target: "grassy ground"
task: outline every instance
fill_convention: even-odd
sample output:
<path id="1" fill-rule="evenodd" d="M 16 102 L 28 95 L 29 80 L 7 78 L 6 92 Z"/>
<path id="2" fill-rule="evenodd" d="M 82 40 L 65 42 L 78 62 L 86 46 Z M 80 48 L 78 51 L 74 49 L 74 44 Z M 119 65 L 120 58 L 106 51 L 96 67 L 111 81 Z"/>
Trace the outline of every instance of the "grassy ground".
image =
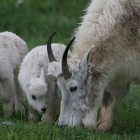
<path id="1" fill-rule="evenodd" d="M 77 26 L 80 20 L 80 16 L 83 12 L 82 9 L 84 9 L 86 1 L 89 1 L 87 0 L 83 1 L 79 0 L 72 0 L 69 2 L 62 0 L 24 0 L 26 1 L 22 5 L 16 6 L 15 1 L 17 0 L 12 0 L 4 1 L 6 0 L 1 0 L 0 3 L 0 31 L 4 31 L 6 30 L 14 32 L 21 36 L 27 43 L 29 47 L 30 48 L 35 47 L 34 46 L 42 44 L 46 44 L 48 36 L 53 32 L 56 31 L 57 35 L 54 40 L 56 42 L 66 43 L 69 39 L 72 33 L 73 33 L 73 29 Z"/>
<path id="2" fill-rule="evenodd" d="M 14 32 L 22 37 L 27 43 L 30 49 L 38 45 L 42 44 L 46 44 L 48 36 L 54 31 L 58 32 L 53 42 L 67 43 L 74 29 L 80 21 L 80 16 L 84 14 L 82 10 L 87 6 L 86 2 L 89 2 L 89 0 L 83 0 L 85 1 L 77 0 L 66 1 L 62 0 L 25 0 L 25 3 L 19 6 L 16 5 L 14 0 L 0 0 L 0 31 L 6 31 L 6 30 Z M 27 121 L 27 115 L 21 118 L 19 115 L 15 115 L 12 119 L 6 120 L 3 116 L 2 105 L 0 104 L 0 140 L 31 140 L 29 139 L 36 140 L 78 140 L 76 139 L 85 140 L 94 140 L 92 139 L 101 140 L 140 140 L 140 94 L 139 96 L 140 88 L 138 85 L 132 85 L 129 96 L 120 104 L 115 107 L 114 114 L 114 125 L 112 131 L 107 133 L 101 133 L 91 130 L 83 128 L 69 128 L 61 129 L 57 128 L 56 124 L 49 126 L 51 125 L 44 124 L 40 122 L 33 124 Z M 12 126 L 7 126 L 1 125 L 1 122 L 5 121 L 11 121 L 16 124 Z"/>

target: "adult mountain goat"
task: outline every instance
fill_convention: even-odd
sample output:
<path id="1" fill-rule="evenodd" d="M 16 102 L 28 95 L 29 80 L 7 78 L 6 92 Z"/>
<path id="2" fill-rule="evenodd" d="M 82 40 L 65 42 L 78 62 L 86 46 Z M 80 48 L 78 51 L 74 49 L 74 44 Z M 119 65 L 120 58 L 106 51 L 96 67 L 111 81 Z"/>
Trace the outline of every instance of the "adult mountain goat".
<path id="1" fill-rule="evenodd" d="M 50 57 L 50 62 L 47 54 L 47 48 L 48 46 L 48 51 L 50 50 L 51 40 L 51 36 L 48 41 L 48 42 L 47 46 L 45 45 L 40 46 L 36 47 L 29 52 L 25 57 L 21 66 L 20 72 L 19 75 L 19 81 L 22 88 L 28 100 L 29 106 L 29 119 L 33 121 L 36 121 L 38 117 L 38 113 L 36 112 L 38 112 L 43 115 L 42 116 L 43 121 L 48 122 L 52 122 L 56 111 L 58 107 L 58 102 L 57 85 L 56 78 L 57 73 L 60 73 L 62 56 L 66 47 L 62 44 L 58 44 L 54 43 L 52 45 L 52 52 L 49 53 L 53 52 L 55 57 L 56 58 L 54 58 Z M 52 62 L 56 59 L 59 62 Z"/>
<path id="2" fill-rule="evenodd" d="M 82 21 L 81 26 L 77 30 L 75 34 L 76 38 L 74 45 L 73 56 L 70 60 L 68 65 L 66 60 L 67 56 L 67 52 L 70 46 L 74 39 L 70 43 L 64 53 L 62 63 L 62 67 L 63 75 L 61 74 L 58 78 L 58 85 L 62 93 L 61 107 L 58 125 L 61 126 L 66 125 L 71 126 L 75 126 L 82 123 L 87 127 L 97 128 L 102 131 L 106 131 L 110 129 L 112 125 L 112 111 L 115 101 L 121 98 L 128 93 L 130 84 L 134 79 L 140 80 L 140 0 L 92 0 Z M 98 123 L 96 123 L 98 108 L 102 105 L 100 116 Z M 68 66 L 75 65 L 70 73 Z M 75 69 L 78 65 L 79 69 Z M 79 60 L 78 64 L 74 61 L 78 62 L 77 60 Z"/>
<path id="3" fill-rule="evenodd" d="M 19 68 L 24 56 L 26 55 L 27 51 L 27 47 L 25 42 L 15 34 L 10 32 L 4 32 L 0 33 L 0 91 L 2 98 L 3 103 L 3 107 L 4 113 L 6 117 L 10 117 L 13 111 L 15 105 L 15 110 L 18 111 L 23 110 L 24 106 L 23 105 L 23 100 L 21 90 L 18 82 L 18 78 Z"/>

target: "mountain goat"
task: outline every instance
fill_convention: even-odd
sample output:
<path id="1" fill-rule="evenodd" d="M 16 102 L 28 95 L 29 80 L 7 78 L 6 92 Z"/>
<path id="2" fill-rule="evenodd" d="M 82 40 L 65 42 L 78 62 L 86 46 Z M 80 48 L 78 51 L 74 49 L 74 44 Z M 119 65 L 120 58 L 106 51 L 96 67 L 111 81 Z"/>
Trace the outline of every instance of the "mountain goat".
<path id="1" fill-rule="evenodd" d="M 52 122 L 55 113 L 58 106 L 58 101 L 57 86 L 56 77 L 57 73 L 60 73 L 61 63 L 57 62 L 53 62 L 53 58 L 50 58 L 51 62 L 49 60 L 47 53 L 46 45 L 42 45 L 35 48 L 30 51 L 25 57 L 21 66 L 20 72 L 19 75 L 19 81 L 22 88 L 26 96 L 29 103 L 29 119 L 33 121 L 36 121 L 38 117 L 37 118 L 38 113 L 36 112 L 38 112 L 43 115 L 42 116 L 43 121 L 50 122 L 48 123 Z M 66 45 L 53 43 L 52 46 L 52 50 L 57 61 L 61 61 L 65 48 L 67 48 L 64 46 Z M 50 47 L 51 36 L 48 41 L 48 45 L 47 46 L 49 50 L 50 46 Z"/>
<path id="2" fill-rule="evenodd" d="M 17 111 L 21 111 L 24 109 L 22 95 L 21 93 L 23 91 L 21 90 L 18 82 L 18 78 L 19 68 L 24 56 L 26 55 L 27 51 L 27 47 L 25 42 L 15 34 L 10 32 L 4 32 L 0 33 L 0 92 L 2 97 L 4 114 L 5 114 L 6 117 L 10 117 L 13 111 L 15 105 L 15 110 Z"/>
<path id="3" fill-rule="evenodd" d="M 62 64 L 62 68 L 63 74 L 59 75 L 57 83 L 61 91 L 62 95 L 61 106 L 59 120 L 58 125 L 61 126 L 65 125 L 72 126 L 76 126 L 82 122 L 86 127 L 96 128 L 102 131 L 106 131 L 110 129 L 112 125 L 112 111 L 115 101 L 119 100 L 128 93 L 131 81 L 136 80 L 134 79 L 140 80 L 140 13 L 140 0 L 92 0 L 82 21 L 81 26 L 77 30 L 75 34 L 76 38 L 74 45 L 73 55 L 67 64 L 67 53 L 74 39 L 70 42 L 65 51 L 63 57 Z M 102 105 L 98 123 L 96 122 L 97 118 L 97 114 L 98 108 Z M 71 72 L 69 70 L 69 66 L 73 65 Z M 78 65 L 79 69 L 76 69 Z"/>

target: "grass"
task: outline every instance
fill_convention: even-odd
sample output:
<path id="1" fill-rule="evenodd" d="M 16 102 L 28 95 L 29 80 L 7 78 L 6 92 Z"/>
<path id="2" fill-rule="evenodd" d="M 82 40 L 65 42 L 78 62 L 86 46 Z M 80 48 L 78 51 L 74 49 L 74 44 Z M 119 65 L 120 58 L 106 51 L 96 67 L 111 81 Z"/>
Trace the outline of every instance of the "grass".
<path id="1" fill-rule="evenodd" d="M 46 44 L 48 36 L 56 30 L 57 34 L 53 41 L 56 42 L 67 43 L 74 30 L 78 25 L 81 19 L 80 18 L 83 14 L 83 10 L 86 6 L 89 0 L 80 1 L 82 0 L 73 0 L 69 1 L 59 0 L 26 0 L 22 5 L 16 6 L 15 1 L 13 0 L 0 0 L 0 31 L 11 31 L 22 37 L 27 43 L 29 49 L 41 44 Z M 0 122 L 11 121 L 15 123 L 15 125 L 11 126 L 0 125 L 0 139 L 3 140 L 39 140 L 79 140 L 94 140 L 92 139 L 101 140 L 136 140 L 140 139 L 140 95 L 139 97 L 140 87 L 137 85 L 133 84 L 131 88 L 130 93 L 126 99 L 120 104 L 115 107 L 114 114 L 114 123 L 112 131 L 106 133 L 102 133 L 94 131 L 89 129 L 83 128 L 71 128 L 59 129 L 56 124 L 52 125 L 45 124 L 40 122 L 33 124 L 30 123 L 27 118 L 27 115 L 23 117 L 19 117 L 19 115 L 15 114 L 12 119 L 8 120 L 4 118 L 2 108 L 2 104 L 0 104 Z"/>
<path id="2" fill-rule="evenodd" d="M 31 48 L 41 44 L 46 44 L 48 36 L 53 32 L 56 31 L 57 33 L 56 37 L 55 37 L 54 41 L 64 43 L 68 42 L 68 41 L 70 37 L 73 32 L 73 30 L 78 24 L 80 20 L 80 16 L 82 15 L 85 4 L 87 0 L 83 2 L 79 0 L 75 1 L 76 0 L 71 0 L 71 2 L 69 2 L 62 0 L 32 0 L 25 0 L 25 1 L 22 5 L 16 6 L 15 1 L 16 0 L 12 0 L 4 1 L 6 0 L 1 0 L 0 5 L 0 16 L 1 20 L 0 25 L 0 30 L 1 32 L 6 30 L 14 32 L 22 37 L 27 43 L 30 49 Z M 78 3 L 78 7 L 77 5 L 76 3 Z"/>
<path id="3" fill-rule="evenodd" d="M 140 98 L 139 94 L 140 88 L 138 85 L 132 85 L 131 88 L 130 93 L 126 99 L 120 104 L 119 104 L 115 107 L 114 114 L 114 122 L 113 129 L 109 132 L 105 133 L 97 132 L 93 130 L 88 129 L 79 127 L 77 128 L 66 128 L 62 129 L 58 128 L 56 124 L 52 125 L 50 125 L 40 122 L 38 122 L 34 124 L 30 123 L 27 119 L 27 114 L 25 118 L 21 118 L 17 115 L 16 115 L 11 119 L 10 120 L 6 120 L 3 116 L 4 115 L 0 115 L 0 122 L 9 121 L 11 121 L 15 123 L 15 125 L 11 126 L 0 125 L 0 139 L 9 140 L 38 140 L 79 140 L 94 140 L 92 139 L 99 140 L 136 140 L 140 139 L 140 113 L 139 115 L 140 109 L 140 101 L 139 103 Z M 0 109 L 2 111 L 2 105 Z M 3 114 L 2 112 L 0 113 Z"/>

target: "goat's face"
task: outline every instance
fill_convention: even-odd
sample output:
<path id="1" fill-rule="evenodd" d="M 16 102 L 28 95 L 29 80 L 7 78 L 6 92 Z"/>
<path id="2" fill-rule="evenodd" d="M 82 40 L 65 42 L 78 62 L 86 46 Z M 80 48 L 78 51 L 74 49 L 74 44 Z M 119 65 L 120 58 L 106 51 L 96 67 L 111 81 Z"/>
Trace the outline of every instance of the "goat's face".
<path id="1" fill-rule="evenodd" d="M 84 118 L 84 114 L 86 107 L 85 103 L 86 97 L 85 99 L 86 93 L 86 86 L 87 68 L 87 64 L 86 60 L 88 59 L 84 59 L 79 63 L 75 63 L 77 64 L 73 67 L 71 63 L 71 67 L 74 68 L 70 74 L 69 69 L 67 62 L 68 51 L 71 45 L 74 40 L 74 37 L 71 42 L 68 45 L 64 53 L 62 61 L 62 74 L 57 77 L 57 84 L 59 88 L 62 95 L 61 103 L 59 120 L 58 125 L 60 126 L 67 125 L 72 126 L 76 126 L 81 123 L 83 118 Z M 51 62 L 56 61 L 52 52 L 51 47 L 51 40 L 54 35 L 54 33 L 49 39 L 47 46 L 48 51 L 48 55 Z"/>
<path id="2" fill-rule="evenodd" d="M 86 109 L 86 92 L 87 74 L 87 63 L 86 59 L 84 59 L 79 63 L 75 63 L 74 68 L 72 65 L 73 69 L 71 71 L 72 74 L 67 74 L 68 72 L 68 70 L 65 74 L 63 67 L 63 74 L 59 76 L 58 75 L 57 83 L 62 95 L 61 103 L 61 107 L 59 119 L 58 125 L 60 126 L 65 125 L 72 126 L 76 126 L 82 123 L 82 118 L 83 120 Z"/>
<path id="3" fill-rule="evenodd" d="M 29 92 L 28 99 L 29 103 L 34 109 L 40 113 L 45 113 L 46 109 L 47 95 L 47 89 L 48 91 L 47 84 L 44 82 L 46 81 L 44 81 L 39 78 L 35 78 L 31 80 L 29 86 Z"/>
<path id="4" fill-rule="evenodd" d="M 85 106 L 85 94 L 86 96 L 85 89 L 85 79 L 83 79 L 85 74 L 80 72 L 83 72 L 81 71 L 77 72 L 72 74 L 74 75 L 69 79 L 65 80 L 64 76 L 62 75 L 59 76 L 57 82 L 57 84 L 60 90 L 62 95 L 61 104 L 59 120 L 58 125 L 61 126 L 63 125 L 76 126 L 81 123 L 82 119 L 84 115 L 84 111 L 86 107 Z"/>

